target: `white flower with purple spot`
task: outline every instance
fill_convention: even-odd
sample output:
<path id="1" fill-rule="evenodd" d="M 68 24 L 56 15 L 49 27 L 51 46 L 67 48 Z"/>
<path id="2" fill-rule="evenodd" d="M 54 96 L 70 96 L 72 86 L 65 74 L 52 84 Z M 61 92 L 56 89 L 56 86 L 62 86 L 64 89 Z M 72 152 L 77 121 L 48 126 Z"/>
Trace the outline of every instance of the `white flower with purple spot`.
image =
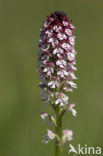
<path id="1" fill-rule="evenodd" d="M 65 33 L 69 36 L 72 36 L 72 30 L 70 29 L 65 29 Z"/>
<path id="2" fill-rule="evenodd" d="M 63 50 L 60 48 L 55 48 L 53 51 L 53 53 L 54 55 L 59 53 L 63 54 Z"/>
<path id="3" fill-rule="evenodd" d="M 71 45 L 67 43 L 64 43 L 60 46 L 62 46 L 62 49 L 63 47 L 66 51 L 71 50 Z"/>
<path id="4" fill-rule="evenodd" d="M 73 116 L 77 116 L 77 111 L 74 109 L 75 105 L 76 104 L 71 104 L 68 106 L 68 110 L 71 111 Z"/>
<path id="5" fill-rule="evenodd" d="M 43 120 L 47 118 L 48 116 L 48 114 L 46 113 L 41 113 L 40 115 Z"/>
<path id="6" fill-rule="evenodd" d="M 55 30 L 55 32 L 59 32 L 63 29 L 62 28 L 61 26 L 55 26 L 54 25 L 53 30 Z"/>
<path id="7" fill-rule="evenodd" d="M 63 20 L 63 25 L 66 26 L 68 26 L 68 22 L 64 21 Z"/>
<path id="8" fill-rule="evenodd" d="M 57 36 L 59 40 L 63 40 L 68 38 L 67 37 L 65 34 L 59 33 L 58 32 Z"/>
<path id="9" fill-rule="evenodd" d="M 67 71 L 63 70 L 59 70 L 57 73 L 57 75 L 63 78 L 65 78 L 66 75 L 66 78 L 69 74 Z"/>
<path id="10" fill-rule="evenodd" d="M 67 81 L 67 85 L 68 84 L 73 88 L 77 88 L 77 86 L 74 82 L 70 81 Z"/>
<path id="11" fill-rule="evenodd" d="M 70 75 L 72 79 L 77 79 L 77 78 L 74 73 L 69 73 L 69 75 Z"/>
<path id="12" fill-rule="evenodd" d="M 73 138 L 73 134 L 72 130 L 65 129 L 67 130 L 63 130 L 62 135 L 62 139 L 64 143 L 67 141 L 71 141 Z"/>
<path id="13" fill-rule="evenodd" d="M 56 106 L 58 103 L 60 106 L 64 106 L 68 104 L 68 98 L 69 100 L 68 96 L 63 93 L 56 93 L 57 100 L 55 102 Z"/>
<path id="14" fill-rule="evenodd" d="M 47 130 L 47 135 L 44 136 L 44 140 L 43 141 L 44 143 L 48 143 L 49 141 L 54 139 L 56 136 L 51 130 Z"/>
<path id="15" fill-rule="evenodd" d="M 76 37 L 73 36 L 69 37 L 69 41 L 71 45 L 74 45 L 75 43 L 75 38 Z"/>
<path id="16" fill-rule="evenodd" d="M 52 30 L 48 30 L 44 33 L 48 35 L 48 37 L 52 37 L 53 33 L 52 34 L 53 31 Z"/>
<path id="17" fill-rule="evenodd" d="M 73 53 L 69 53 L 71 52 L 67 53 L 67 57 L 69 61 L 73 61 L 75 58 L 75 54 Z"/>
<path id="18" fill-rule="evenodd" d="M 56 81 L 50 81 L 49 83 L 48 81 L 48 86 L 51 88 L 55 88 L 60 84 Z"/>
<path id="19" fill-rule="evenodd" d="M 54 73 L 54 69 L 51 67 L 46 67 L 48 68 L 44 68 L 43 72 L 46 72 L 48 76 L 51 76 L 52 73 Z"/>
<path id="20" fill-rule="evenodd" d="M 58 60 L 56 63 L 56 65 L 62 68 L 64 68 L 67 64 L 68 63 L 64 60 Z"/>

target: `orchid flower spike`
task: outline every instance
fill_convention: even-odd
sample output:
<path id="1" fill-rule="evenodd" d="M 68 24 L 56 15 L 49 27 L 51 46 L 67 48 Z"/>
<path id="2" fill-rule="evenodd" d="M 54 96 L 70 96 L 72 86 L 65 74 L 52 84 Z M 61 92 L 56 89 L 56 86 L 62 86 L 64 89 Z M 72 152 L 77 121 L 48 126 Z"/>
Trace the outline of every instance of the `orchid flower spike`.
<path id="1" fill-rule="evenodd" d="M 38 70 L 40 75 L 39 76 L 41 81 L 40 86 L 42 90 L 42 101 L 45 103 L 52 103 L 51 99 L 52 99 L 53 96 L 55 101 L 54 104 L 61 106 L 60 107 L 66 106 L 68 103 L 68 99 L 67 92 L 71 92 L 73 88 L 77 88 L 77 85 L 72 81 L 77 78 L 74 74 L 74 71 L 78 69 L 75 66 L 76 62 L 75 58 L 76 52 L 74 48 L 75 40 L 75 36 L 74 38 L 73 32 L 75 28 L 74 27 L 71 23 L 71 20 L 68 19 L 65 13 L 61 12 L 55 12 L 48 16 L 41 30 L 40 40 L 39 47 L 40 48 L 39 53 L 39 59 Z"/>
<path id="2" fill-rule="evenodd" d="M 43 142 L 48 143 L 51 139 L 56 139 L 56 155 L 60 156 L 59 155 L 58 152 L 60 152 L 60 144 L 62 147 L 62 141 L 64 144 L 68 140 L 72 140 L 73 136 L 73 134 L 72 130 L 67 129 L 63 131 L 61 131 L 62 121 L 62 115 L 64 110 L 68 110 L 72 112 L 73 116 L 76 116 L 77 112 L 74 109 L 75 104 L 69 104 L 69 100 L 68 93 L 73 91 L 74 88 L 78 88 L 74 81 L 74 80 L 78 79 L 77 78 L 74 73 L 77 69 L 75 65 L 76 65 L 76 53 L 77 53 L 74 48 L 75 42 L 75 38 L 74 33 L 75 27 L 70 23 L 72 22 L 67 16 L 64 12 L 61 12 L 57 11 L 48 16 L 41 30 L 39 46 L 38 61 L 38 68 L 40 84 L 39 85 L 42 91 L 41 94 L 41 98 L 44 104 L 52 106 L 53 109 L 55 113 L 55 115 L 48 115 L 50 114 L 44 112 L 40 115 L 43 120 L 48 119 L 53 123 L 53 126 L 55 126 L 56 131 L 54 134 L 51 130 L 47 130 L 47 135 L 43 136 L 45 138 Z"/>

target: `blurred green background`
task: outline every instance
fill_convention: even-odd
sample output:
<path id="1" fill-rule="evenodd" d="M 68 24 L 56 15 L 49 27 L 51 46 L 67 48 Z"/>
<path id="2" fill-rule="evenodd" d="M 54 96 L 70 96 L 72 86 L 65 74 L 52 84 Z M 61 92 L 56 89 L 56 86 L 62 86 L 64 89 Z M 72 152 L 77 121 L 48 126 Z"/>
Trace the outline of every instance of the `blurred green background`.
<path id="1" fill-rule="evenodd" d="M 54 11 L 63 11 L 73 20 L 73 24 L 76 28 L 75 32 L 76 40 L 76 45 L 75 47 L 78 52 L 77 57 L 77 64 L 78 70 L 75 75 L 79 78 L 76 82 L 78 84 L 78 88 L 70 96 L 70 102 L 76 102 L 76 108 L 78 111 L 78 117 L 74 118 L 71 114 L 66 114 L 64 118 L 64 123 L 63 128 L 73 129 L 74 133 L 74 140 L 70 142 L 75 146 L 78 144 L 92 146 L 101 146 L 103 151 L 103 80 L 103 0 L 51 0 L 53 1 L 47 0 L 0 0 L 0 70 L 0 156 L 42 156 L 40 155 L 50 156 L 54 156 L 54 141 L 46 145 L 41 142 L 43 136 L 46 132 L 47 125 L 42 125 L 39 113 L 43 104 L 40 99 L 40 90 L 38 87 L 38 73 L 36 72 L 37 64 L 38 43 L 40 32 L 40 30 L 47 15 Z M 62 156 L 67 156 L 68 154 L 69 145 L 66 146 Z"/>

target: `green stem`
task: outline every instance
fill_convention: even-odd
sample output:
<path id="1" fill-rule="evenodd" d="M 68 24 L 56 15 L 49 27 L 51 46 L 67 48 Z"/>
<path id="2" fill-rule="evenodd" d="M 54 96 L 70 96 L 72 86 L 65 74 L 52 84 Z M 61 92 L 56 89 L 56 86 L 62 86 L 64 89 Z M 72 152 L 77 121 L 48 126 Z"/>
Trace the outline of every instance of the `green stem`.
<path id="1" fill-rule="evenodd" d="M 57 107 L 56 110 L 56 120 L 57 122 L 56 133 L 59 137 L 61 140 L 62 130 L 62 116 L 60 112 L 60 107 Z M 55 147 L 55 156 L 61 156 L 61 149 L 60 144 L 56 138 Z"/>

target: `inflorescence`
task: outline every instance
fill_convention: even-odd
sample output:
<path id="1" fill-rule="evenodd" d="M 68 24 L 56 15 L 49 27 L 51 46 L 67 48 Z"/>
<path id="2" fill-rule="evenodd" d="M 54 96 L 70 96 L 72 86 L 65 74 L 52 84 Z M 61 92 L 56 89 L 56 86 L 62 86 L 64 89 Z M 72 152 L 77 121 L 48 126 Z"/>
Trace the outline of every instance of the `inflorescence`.
<path id="1" fill-rule="evenodd" d="M 75 28 L 71 23 L 72 21 L 68 19 L 67 15 L 63 12 L 55 12 L 48 16 L 41 30 L 40 40 L 39 47 L 40 47 L 39 54 L 39 63 L 38 67 L 40 84 L 39 85 L 42 90 L 41 95 L 42 101 L 46 104 L 50 104 L 53 108 L 55 111 L 56 107 L 59 107 L 61 111 L 61 115 L 62 115 L 67 111 L 71 111 L 74 117 L 77 113 L 74 108 L 75 104 L 69 104 L 69 100 L 68 93 L 73 91 L 73 88 L 77 88 L 77 85 L 72 81 L 76 79 L 77 79 L 73 71 L 77 70 L 76 66 L 75 68 L 76 62 L 75 58 L 76 52 L 74 48 L 75 41 L 75 37 L 73 33 Z M 61 138 L 56 134 L 50 130 L 47 130 L 47 135 L 43 136 L 45 137 L 44 142 L 47 143 L 51 140 L 55 138 L 60 141 L 64 144 L 67 140 L 72 140 L 73 133 L 72 130 L 67 129 L 62 131 L 62 136 Z M 41 118 L 44 120 L 48 118 L 53 125 L 57 127 L 56 119 L 56 115 L 49 115 L 48 113 L 42 112 L 41 113 Z"/>

